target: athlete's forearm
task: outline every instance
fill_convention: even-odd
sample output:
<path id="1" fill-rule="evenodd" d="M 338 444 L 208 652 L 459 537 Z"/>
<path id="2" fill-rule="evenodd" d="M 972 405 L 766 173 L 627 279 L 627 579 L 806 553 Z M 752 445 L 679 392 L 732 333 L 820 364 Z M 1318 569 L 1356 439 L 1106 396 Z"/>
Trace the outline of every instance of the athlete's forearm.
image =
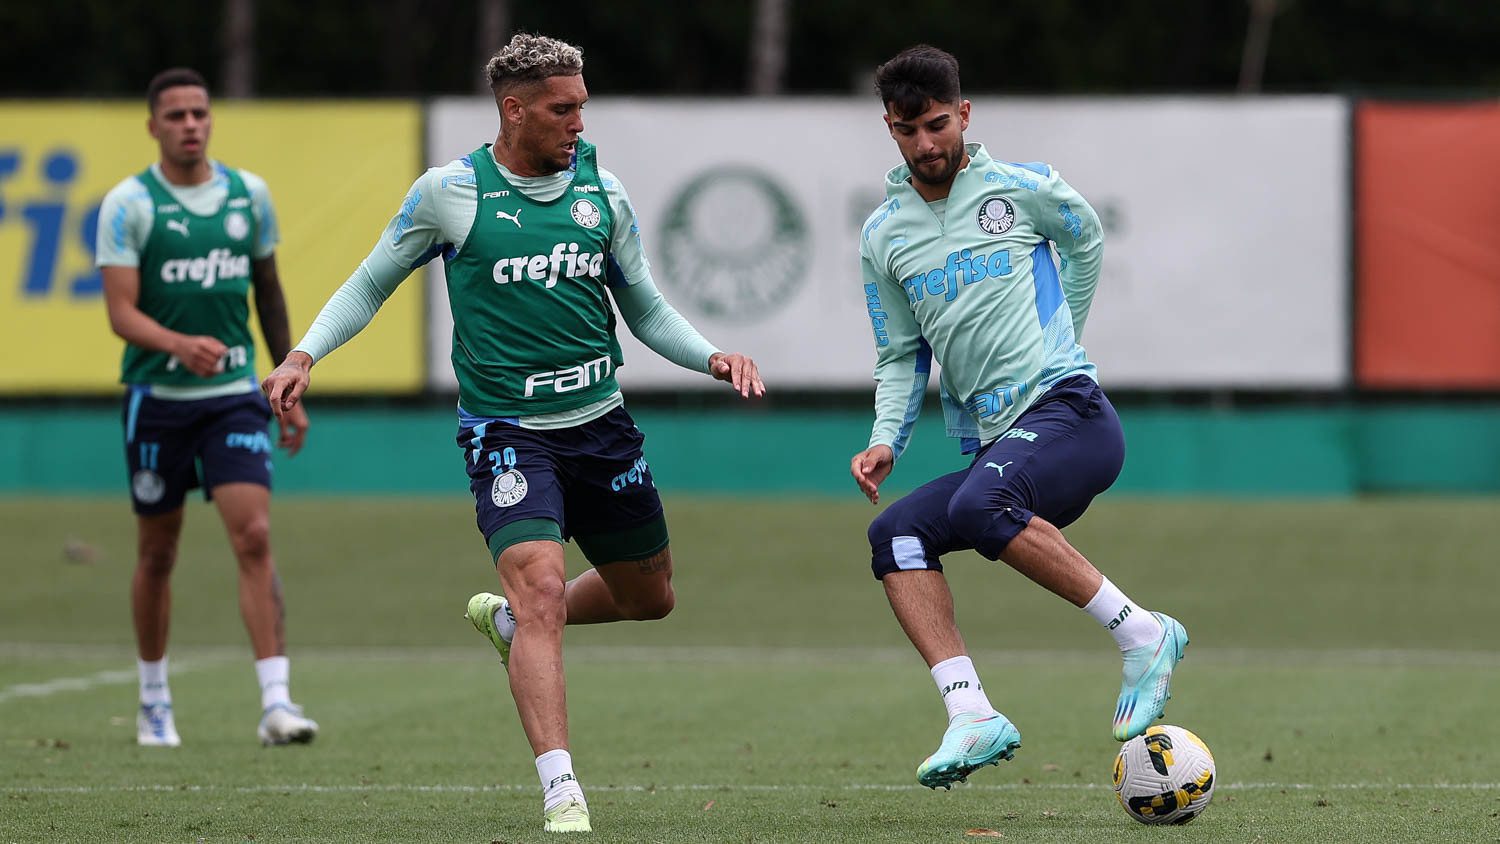
<path id="1" fill-rule="evenodd" d="M 1080 341 L 1102 271 L 1103 247 L 1102 240 L 1096 240 L 1084 246 L 1067 252 L 1059 250 L 1063 261 L 1059 275 L 1062 288 L 1072 316 L 1076 340 Z"/>
<path id="2" fill-rule="evenodd" d="M 186 335 L 168 328 L 141 310 L 138 305 L 139 291 L 139 269 L 132 266 L 103 266 L 101 270 L 106 308 L 111 327 L 115 334 L 134 347 L 176 355 Z"/>
<path id="3" fill-rule="evenodd" d="M 131 345 L 144 349 L 172 354 L 177 354 L 181 342 L 188 336 L 164 326 L 140 310 L 133 304 L 123 304 L 111 303 L 108 308 L 111 327 L 115 334 Z"/>
<path id="4" fill-rule="evenodd" d="M 1056 214 L 1044 216 L 1043 234 L 1053 241 L 1061 260 L 1059 279 L 1073 319 L 1075 339 L 1080 341 L 1102 270 L 1104 236 L 1100 220 L 1091 205 L 1059 176 L 1050 186 L 1051 200 L 1056 203 Z"/>
<path id="5" fill-rule="evenodd" d="M 288 312 L 283 289 L 280 282 L 273 254 L 253 262 L 254 301 L 261 330 L 273 362 L 281 362 L 291 349 L 291 338 Z"/>
<path id="6" fill-rule="evenodd" d="M 877 358 L 874 374 L 877 385 L 875 399 L 875 420 L 869 446 L 890 445 L 894 457 L 899 457 L 904 449 L 925 395 L 932 353 L 923 340 L 920 328 L 906 302 L 903 288 L 887 273 L 879 270 L 868 255 L 861 252 L 861 278 L 863 295 L 871 322 Z"/>
<path id="7" fill-rule="evenodd" d="M 875 371 L 876 389 L 874 408 L 876 416 L 868 446 L 883 445 L 891 446 L 894 457 L 899 457 L 909 439 L 911 428 L 919 414 L 926 390 L 927 376 L 918 366 L 918 353 L 912 352 L 903 354 L 881 355 Z"/>
<path id="8" fill-rule="evenodd" d="M 395 269 L 395 265 L 383 268 L 373 252 L 334 294 L 324 306 L 294 350 L 306 353 L 316 362 L 351 339 L 368 325 L 390 294 L 405 276 Z M 398 276 L 391 282 L 391 275 Z"/>
<path id="9" fill-rule="evenodd" d="M 664 299 L 648 277 L 624 288 L 611 288 L 622 318 L 635 337 L 662 357 L 686 369 L 707 373 L 710 356 L 720 351 L 704 337 Z"/>

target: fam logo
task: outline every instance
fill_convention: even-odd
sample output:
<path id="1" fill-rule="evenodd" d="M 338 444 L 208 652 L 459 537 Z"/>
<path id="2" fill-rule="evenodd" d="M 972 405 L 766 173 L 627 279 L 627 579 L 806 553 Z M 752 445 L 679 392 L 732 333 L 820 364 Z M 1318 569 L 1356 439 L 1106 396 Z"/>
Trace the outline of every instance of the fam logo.
<path id="1" fill-rule="evenodd" d="M 664 283 L 672 288 L 674 300 L 687 299 L 706 316 L 746 321 L 764 318 L 784 306 L 805 279 L 811 257 L 810 233 L 806 220 L 791 196 L 766 172 L 751 166 L 731 166 L 712 169 L 689 180 L 668 203 L 663 222 L 662 255 L 665 267 Z"/>
<path id="2" fill-rule="evenodd" d="M 1015 211 L 1009 200 L 1002 196 L 997 195 L 987 198 L 980 206 L 977 219 L 980 229 L 989 235 L 1000 235 L 1010 230 L 1015 222 Z"/>
<path id="3" fill-rule="evenodd" d="M 17 292 L 24 298 L 44 298 L 59 293 L 73 299 L 95 299 L 103 294 L 100 272 L 93 266 L 102 196 L 77 196 L 81 172 L 80 153 L 61 147 L 31 156 L 26 148 L 0 148 L 0 256 L 7 266 L 16 267 Z"/>

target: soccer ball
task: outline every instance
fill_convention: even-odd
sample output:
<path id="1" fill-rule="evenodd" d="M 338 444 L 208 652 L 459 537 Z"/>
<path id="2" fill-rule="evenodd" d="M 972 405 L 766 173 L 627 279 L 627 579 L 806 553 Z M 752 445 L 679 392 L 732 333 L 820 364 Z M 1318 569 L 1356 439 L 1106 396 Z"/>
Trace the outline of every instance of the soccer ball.
<path id="1" fill-rule="evenodd" d="M 1184 824 L 1192 820 L 1208 806 L 1212 798 L 1215 775 L 1215 762 L 1207 746 L 1192 732 L 1177 726 L 1157 725 L 1123 745 L 1114 764 L 1113 787 L 1122 806 L 1133 819 L 1146 824 Z"/>

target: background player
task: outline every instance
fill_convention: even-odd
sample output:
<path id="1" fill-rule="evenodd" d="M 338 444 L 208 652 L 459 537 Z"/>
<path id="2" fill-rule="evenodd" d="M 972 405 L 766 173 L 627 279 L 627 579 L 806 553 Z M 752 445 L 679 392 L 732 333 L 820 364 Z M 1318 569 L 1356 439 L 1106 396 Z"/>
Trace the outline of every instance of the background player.
<path id="1" fill-rule="evenodd" d="M 148 84 L 149 132 L 159 143 L 160 161 L 113 187 L 101 205 L 97 252 L 111 327 L 126 342 L 121 379 L 127 386 L 124 414 L 125 445 L 138 528 L 138 564 L 130 587 L 140 675 L 139 744 L 151 746 L 180 745 L 168 683 L 166 650 L 171 604 L 170 576 L 175 565 L 187 491 L 199 485 L 218 508 L 239 566 L 239 607 L 252 642 L 263 713 L 256 733 L 265 745 L 312 741 L 319 726 L 290 701 L 281 587 L 272 558 L 269 533 L 270 465 L 269 413 L 255 390 L 254 347 L 248 325 L 247 296 L 253 288 L 257 315 L 270 353 L 279 360 L 291 346 L 287 312 L 273 251 L 279 238 L 268 189 L 261 178 L 207 158 L 212 122 L 207 84 L 197 72 L 181 68 L 162 71 Z M 293 455 L 302 447 L 309 422 L 301 407 L 281 419 L 279 445 Z"/>
<path id="2" fill-rule="evenodd" d="M 872 504 L 909 437 L 934 358 L 941 366 L 942 396 L 949 429 L 975 457 L 969 468 L 936 478 L 890 506 L 869 526 L 874 568 L 898 621 L 929 667 L 951 718 L 941 745 L 917 770 L 922 785 L 949 787 L 979 767 L 1012 757 L 1021 735 L 989 702 L 964 646 L 939 557 L 967 547 L 1005 563 L 1086 611 L 1112 633 L 1124 655 L 1124 677 L 1113 720 L 1113 735 L 1120 741 L 1141 733 L 1164 709 L 1171 673 L 1189 640 L 1182 626 L 1168 616 L 1142 611 L 1065 540 L 1059 529 L 1078 519 L 1093 498 L 1112 484 L 1123 465 L 1124 440 L 1117 416 L 1095 379 L 1095 369 L 1079 344 L 1102 262 L 1102 230 L 1092 208 L 1046 164 L 1010 164 L 992 159 L 981 144 L 964 144 L 971 106 L 960 94 L 958 62 L 946 52 L 924 45 L 905 50 L 876 71 L 887 127 L 906 163 L 888 173 L 886 199 L 861 232 L 861 272 L 877 345 L 875 421 L 869 447 L 851 459 L 851 473 Z M 1063 258 L 1059 272 L 1049 241 Z"/>
<path id="3" fill-rule="evenodd" d="M 617 178 L 597 165 L 594 146 L 580 139 L 586 92 L 579 49 L 555 39 L 520 33 L 485 68 L 501 115 L 496 141 L 419 177 L 377 246 L 319 314 L 309 333 L 262 386 L 278 415 L 296 409 L 314 363 L 359 332 L 407 274 L 439 254 L 444 257 L 454 327 L 452 359 L 459 383 L 459 434 L 475 498 L 478 525 L 494 558 L 506 598 L 482 592 L 470 600 L 467 615 L 500 652 L 543 789 L 544 829 L 551 831 L 590 831 L 591 817 L 569 753 L 561 643 L 563 625 L 661 618 L 673 609 L 672 560 L 661 504 L 642 450 L 643 437 L 624 408 L 614 371 L 622 363 L 610 298 L 633 333 L 652 349 L 678 365 L 730 382 L 743 397 L 765 392 L 753 359 L 716 350 L 661 297 L 651 277 L 628 196 Z M 594 568 L 566 581 L 562 541 L 574 538 Z"/>

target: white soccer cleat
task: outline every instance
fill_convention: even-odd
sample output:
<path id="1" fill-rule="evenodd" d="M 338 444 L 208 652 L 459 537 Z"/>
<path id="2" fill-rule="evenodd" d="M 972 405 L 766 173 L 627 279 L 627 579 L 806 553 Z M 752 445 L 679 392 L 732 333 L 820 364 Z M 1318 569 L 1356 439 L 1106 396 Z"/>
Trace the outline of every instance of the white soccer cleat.
<path id="1" fill-rule="evenodd" d="M 137 744 L 146 747 L 180 747 L 181 741 L 176 729 L 171 703 L 143 704 L 139 708 L 137 719 Z"/>
<path id="2" fill-rule="evenodd" d="M 308 744 L 316 737 L 319 727 L 316 722 L 304 716 L 301 707 L 294 704 L 275 704 L 265 709 L 258 727 L 257 734 L 262 744 L 266 746 L 294 743 Z"/>

